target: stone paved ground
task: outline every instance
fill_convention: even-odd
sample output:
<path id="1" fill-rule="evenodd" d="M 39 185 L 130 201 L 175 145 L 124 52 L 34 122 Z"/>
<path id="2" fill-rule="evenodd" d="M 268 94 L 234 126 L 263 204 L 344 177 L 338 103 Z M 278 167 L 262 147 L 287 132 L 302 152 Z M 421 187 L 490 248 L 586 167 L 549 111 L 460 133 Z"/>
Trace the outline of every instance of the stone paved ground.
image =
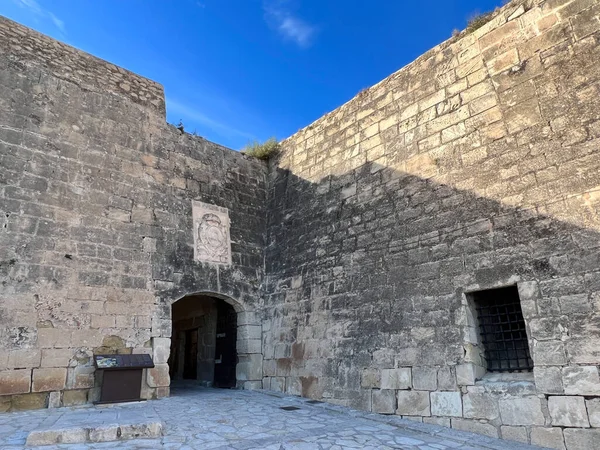
<path id="1" fill-rule="evenodd" d="M 35 448 L 46 450 L 55 449 L 175 449 L 298 450 L 321 449 L 325 450 L 358 449 L 417 449 L 421 450 L 468 449 L 524 450 L 538 448 L 435 426 L 412 422 L 395 416 L 374 415 L 324 403 L 310 404 L 306 399 L 247 391 L 207 389 L 173 389 L 173 397 L 144 403 L 113 406 L 128 416 L 135 412 L 153 418 L 158 416 L 165 426 L 165 435 L 160 439 L 133 440 L 95 444 L 65 444 Z M 60 416 L 62 424 L 68 421 L 67 415 L 79 416 L 83 413 L 89 413 L 90 424 L 100 425 L 107 408 L 87 407 L 0 414 L 0 450 L 22 450 L 28 432 L 39 426 L 52 415 Z M 293 411 L 281 410 L 282 406 L 295 406 L 301 408 Z"/>

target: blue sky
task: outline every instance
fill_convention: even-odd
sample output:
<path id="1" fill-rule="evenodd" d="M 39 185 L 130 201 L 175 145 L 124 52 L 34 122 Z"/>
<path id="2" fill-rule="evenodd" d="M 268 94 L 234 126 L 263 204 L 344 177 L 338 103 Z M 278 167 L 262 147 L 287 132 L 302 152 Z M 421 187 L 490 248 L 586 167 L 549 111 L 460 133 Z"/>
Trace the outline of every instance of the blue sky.
<path id="1" fill-rule="evenodd" d="M 473 13 L 488 11 L 501 4 L 501 0 L 0 0 L 0 14 L 163 84 L 167 102 L 167 120 L 172 123 L 182 120 L 187 131 L 194 131 L 208 139 L 238 150 L 251 139 L 264 140 L 272 136 L 283 139 L 354 97 L 359 91 L 378 82 L 450 36 L 453 29 L 463 29 Z"/>

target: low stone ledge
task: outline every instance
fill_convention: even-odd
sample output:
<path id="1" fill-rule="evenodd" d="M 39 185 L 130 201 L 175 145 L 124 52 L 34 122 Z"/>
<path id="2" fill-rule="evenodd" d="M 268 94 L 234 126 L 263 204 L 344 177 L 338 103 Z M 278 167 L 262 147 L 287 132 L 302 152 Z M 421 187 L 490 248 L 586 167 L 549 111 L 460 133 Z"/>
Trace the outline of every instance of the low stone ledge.
<path id="1" fill-rule="evenodd" d="M 60 444 L 95 443 L 134 439 L 147 439 L 158 438 L 162 436 L 163 428 L 162 422 L 149 422 L 145 423 L 138 423 L 118 425 L 119 424 L 104 424 L 94 427 L 53 428 L 32 430 L 28 435 L 26 441 L 26 446 L 40 446 Z"/>

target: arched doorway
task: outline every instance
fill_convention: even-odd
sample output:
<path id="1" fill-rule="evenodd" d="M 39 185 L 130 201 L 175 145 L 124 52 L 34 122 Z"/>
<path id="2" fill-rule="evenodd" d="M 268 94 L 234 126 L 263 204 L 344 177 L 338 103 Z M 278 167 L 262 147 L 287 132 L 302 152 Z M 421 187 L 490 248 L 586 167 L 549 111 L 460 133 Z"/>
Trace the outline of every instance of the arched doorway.
<path id="1" fill-rule="evenodd" d="M 256 323 L 255 315 L 241 304 L 227 297 L 216 294 L 200 293 L 185 296 L 171 304 L 172 333 L 170 353 L 168 361 L 171 382 L 226 388 L 260 388 L 262 377 L 261 326 Z"/>

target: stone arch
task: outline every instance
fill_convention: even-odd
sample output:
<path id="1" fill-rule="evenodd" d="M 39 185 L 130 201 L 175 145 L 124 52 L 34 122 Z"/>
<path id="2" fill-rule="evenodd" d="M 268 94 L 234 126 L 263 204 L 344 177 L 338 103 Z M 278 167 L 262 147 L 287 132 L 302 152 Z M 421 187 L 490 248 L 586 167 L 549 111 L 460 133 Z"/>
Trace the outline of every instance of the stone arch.
<path id="1" fill-rule="evenodd" d="M 172 298 L 170 305 L 171 309 L 176 302 L 186 298 L 196 297 L 208 297 L 223 301 L 232 306 L 237 314 L 237 335 L 236 346 L 238 361 L 236 368 L 236 387 L 246 389 L 258 389 L 262 388 L 262 363 L 263 359 L 262 350 L 262 325 L 253 307 L 229 295 L 218 292 L 207 290 L 199 290 Z M 171 338 L 163 340 L 162 345 L 168 345 L 167 353 L 171 351 L 170 345 Z"/>

